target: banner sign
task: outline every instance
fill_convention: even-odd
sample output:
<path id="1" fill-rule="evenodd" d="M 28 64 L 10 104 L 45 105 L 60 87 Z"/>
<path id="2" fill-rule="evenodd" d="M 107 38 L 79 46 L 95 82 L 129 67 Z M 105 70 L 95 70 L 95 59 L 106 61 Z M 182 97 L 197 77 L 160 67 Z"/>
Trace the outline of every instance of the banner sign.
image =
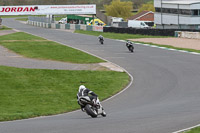
<path id="1" fill-rule="evenodd" d="M 60 14 L 96 14 L 96 5 L 92 5 L 88 4 L 90 5 L 41 5 L 23 6 L 0 6 L 0 16 L 5 15 L 43 15 Z"/>

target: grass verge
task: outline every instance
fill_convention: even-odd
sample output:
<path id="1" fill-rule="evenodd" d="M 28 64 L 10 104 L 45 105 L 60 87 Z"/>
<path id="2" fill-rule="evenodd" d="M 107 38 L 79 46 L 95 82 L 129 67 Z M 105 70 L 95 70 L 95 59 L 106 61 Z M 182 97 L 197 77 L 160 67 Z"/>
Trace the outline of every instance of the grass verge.
<path id="1" fill-rule="evenodd" d="M 23 21 L 27 21 L 29 19 L 27 18 L 18 18 L 15 20 Z"/>
<path id="2" fill-rule="evenodd" d="M 188 131 L 182 133 L 200 133 L 200 127 L 197 127 Z"/>
<path id="3" fill-rule="evenodd" d="M 76 100 L 76 94 L 78 90 L 79 85 L 83 84 L 98 94 L 99 98 L 102 100 L 111 96 L 119 91 L 128 84 L 129 78 L 127 74 L 123 72 L 105 71 L 79 71 L 57 70 L 50 70 L 30 69 L 26 69 L 16 68 L 10 67 L 0 66 L 0 82 L 1 80 L 0 89 L 0 121 L 14 120 L 27 118 L 39 116 L 49 115 L 67 112 L 80 108 L 79 107 Z"/>
<path id="4" fill-rule="evenodd" d="M 1 25 L 0 30 L 10 30 L 12 29 L 5 26 Z"/>
<path id="5" fill-rule="evenodd" d="M 123 40 L 131 39 L 146 38 L 163 38 L 163 36 L 151 36 L 145 35 L 133 34 L 129 34 L 123 33 L 125 34 L 119 33 L 115 33 L 105 32 L 89 31 L 80 30 L 76 30 L 75 33 L 79 33 L 84 34 L 97 36 L 101 35 L 105 37 L 106 38 L 114 39 Z M 165 38 L 167 38 L 166 36 Z"/>
<path id="6" fill-rule="evenodd" d="M 55 42 L 49 41 L 42 38 L 25 33 L 21 32 L 17 32 L 17 33 L 10 34 L 8 35 L 0 36 L 0 45 L 1 45 L 17 53 L 26 57 L 33 58 L 50 60 L 54 60 L 67 62 L 76 63 L 93 63 L 106 62 L 96 57 L 90 55 L 79 50 L 73 49 L 73 48 L 62 45 Z"/>

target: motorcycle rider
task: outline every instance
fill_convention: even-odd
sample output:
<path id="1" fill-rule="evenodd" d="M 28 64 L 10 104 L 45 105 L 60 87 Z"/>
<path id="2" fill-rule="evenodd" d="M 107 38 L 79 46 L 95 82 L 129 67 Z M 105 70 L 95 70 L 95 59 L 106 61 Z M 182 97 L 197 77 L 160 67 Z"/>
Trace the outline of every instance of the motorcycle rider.
<path id="1" fill-rule="evenodd" d="M 130 49 L 132 46 L 134 50 L 133 43 L 132 42 L 128 40 L 126 43 L 127 48 Z"/>
<path id="2" fill-rule="evenodd" d="M 98 95 L 97 95 L 92 91 L 87 88 L 83 85 L 80 85 L 79 88 L 79 90 L 77 94 L 77 99 L 79 99 L 81 97 L 88 96 L 95 106 L 97 103 L 96 104 L 97 99 Z M 79 102 L 77 103 L 81 106 L 81 110 L 84 111 L 84 106 L 82 106 Z"/>
<path id="3" fill-rule="evenodd" d="M 102 40 L 104 41 L 104 37 L 101 35 L 98 36 L 99 41 Z"/>

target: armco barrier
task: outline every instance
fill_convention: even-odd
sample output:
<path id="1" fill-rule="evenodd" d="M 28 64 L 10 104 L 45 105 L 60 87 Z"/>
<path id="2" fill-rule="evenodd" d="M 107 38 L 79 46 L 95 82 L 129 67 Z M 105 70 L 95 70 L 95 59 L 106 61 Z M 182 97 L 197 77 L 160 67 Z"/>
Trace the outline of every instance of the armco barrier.
<path id="1" fill-rule="evenodd" d="M 93 26 L 93 31 L 98 31 L 103 32 L 103 26 Z"/>
<path id="2" fill-rule="evenodd" d="M 55 23 L 51 23 L 51 28 L 56 29 L 56 24 Z"/>
<path id="3" fill-rule="evenodd" d="M 76 24 L 75 27 L 76 30 L 80 30 L 80 25 Z"/>
<path id="4" fill-rule="evenodd" d="M 65 24 L 65 29 L 70 29 L 70 24 Z"/>
<path id="5" fill-rule="evenodd" d="M 86 30 L 86 25 L 80 25 L 80 29 L 82 30 Z"/>
<path id="6" fill-rule="evenodd" d="M 56 24 L 56 29 L 60 29 L 60 24 Z"/>
<path id="7" fill-rule="evenodd" d="M 63 30 L 65 29 L 65 24 L 60 24 L 60 29 L 64 29 Z"/>
<path id="8" fill-rule="evenodd" d="M 194 39 L 200 39 L 200 32 L 195 32 L 181 31 L 176 31 L 175 33 L 175 37 L 185 38 Z"/>
<path id="9" fill-rule="evenodd" d="M 46 23 L 46 28 L 51 28 L 51 24 L 50 23 Z"/>
<path id="10" fill-rule="evenodd" d="M 50 23 L 52 24 L 48 23 L 40 22 L 32 21 L 28 20 L 27 24 L 35 26 L 47 28 L 59 29 L 63 29 L 78 30 L 83 30 L 94 31 L 98 31 L 103 32 L 104 27 L 100 26 L 92 26 L 88 25 L 76 24 L 67 24 L 69 23 L 65 24 L 60 24 Z"/>
<path id="11" fill-rule="evenodd" d="M 75 30 L 75 24 L 70 24 L 70 28 L 71 30 Z"/>
<path id="12" fill-rule="evenodd" d="M 86 27 L 87 32 L 88 31 L 93 31 L 93 27 L 88 25 Z"/>

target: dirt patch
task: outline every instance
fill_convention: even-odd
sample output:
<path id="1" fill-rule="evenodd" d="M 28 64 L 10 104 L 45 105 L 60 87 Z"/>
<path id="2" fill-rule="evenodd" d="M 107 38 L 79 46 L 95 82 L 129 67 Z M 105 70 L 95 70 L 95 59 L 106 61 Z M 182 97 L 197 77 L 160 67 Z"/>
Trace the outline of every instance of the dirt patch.
<path id="1" fill-rule="evenodd" d="M 0 36 L 10 34 L 11 34 L 19 31 L 13 30 L 0 30 Z"/>
<path id="2" fill-rule="evenodd" d="M 200 50 L 200 40 L 196 39 L 179 38 L 178 38 L 143 38 L 139 39 L 128 39 L 132 41 L 138 41 L 140 42 L 151 43 L 165 45 L 170 45 L 176 47 L 182 48 L 186 48 Z"/>

